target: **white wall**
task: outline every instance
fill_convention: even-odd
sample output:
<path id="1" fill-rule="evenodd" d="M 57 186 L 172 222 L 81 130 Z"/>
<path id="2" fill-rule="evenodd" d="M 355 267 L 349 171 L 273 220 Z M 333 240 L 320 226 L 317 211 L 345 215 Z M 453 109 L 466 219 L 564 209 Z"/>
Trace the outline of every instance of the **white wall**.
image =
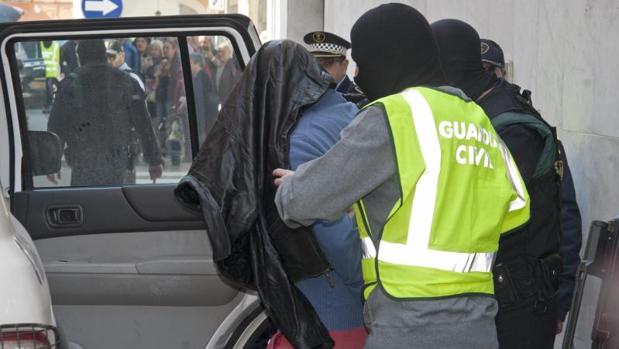
<path id="1" fill-rule="evenodd" d="M 302 43 L 303 43 L 303 36 L 311 31 L 323 30 L 324 22 L 324 0 L 287 0 L 287 11 L 288 15 L 287 20 L 287 32 L 286 38 Z"/>
<path id="2" fill-rule="evenodd" d="M 123 17 L 140 16 L 153 16 L 158 9 L 162 15 L 175 15 L 180 14 L 180 6 L 181 4 L 193 9 L 198 13 L 206 13 L 206 7 L 198 1 L 194 0 L 176 0 L 172 1 L 168 0 L 123 0 Z"/>
<path id="3" fill-rule="evenodd" d="M 548 121 L 556 125 L 565 145 L 576 187 L 577 197 L 583 216 L 585 235 L 592 219 L 609 219 L 619 213 L 619 147 L 619 47 L 619 3 L 615 0 L 549 0 L 531 1 L 487 0 L 409 0 L 404 2 L 420 10 L 430 22 L 445 18 L 455 18 L 463 20 L 474 26 L 482 37 L 492 38 L 502 46 L 508 60 L 514 61 L 514 82 L 532 90 L 534 103 Z M 374 0 L 325 0 L 325 30 L 332 31 L 348 39 L 353 22 L 365 11 L 382 3 Z"/>

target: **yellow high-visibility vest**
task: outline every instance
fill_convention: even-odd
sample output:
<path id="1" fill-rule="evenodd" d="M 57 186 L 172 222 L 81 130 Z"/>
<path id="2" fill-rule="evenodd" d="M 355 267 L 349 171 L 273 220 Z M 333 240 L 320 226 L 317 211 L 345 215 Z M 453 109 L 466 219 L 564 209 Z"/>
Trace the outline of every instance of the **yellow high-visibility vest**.
<path id="1" fill-rule="evenodd" d="M 49 47 L 45 46 L 44 42 L 40 42 L 40 48 L 42 57 L 44 61 L 45 67 L 45 78 L 58 78 L 60 74 L 60 45 L 57 41 L 52 41 Z"/>
<path id="2" fill-rule="evenodd" d="M 416 298 L 434 298 L 468 294 L 494 294 L 493 282 L 491 270 L 500 235 L 527 222 L 529 218 L 529 198 L 523 181 L 511 155 L 500 139 L 483 110 L 474 102 L 436 89 L 417 87 L 378 100 L 371 104 L 383 104 L 391 134 L 399 178 L 400 197 L 391 210 L 382 232 L 371 232 L 363 200 L 356 205 L 356 216 L 364 250 L 362 265 L 366 297 L 378 283 L 389 296 L 401 299 Z"/>

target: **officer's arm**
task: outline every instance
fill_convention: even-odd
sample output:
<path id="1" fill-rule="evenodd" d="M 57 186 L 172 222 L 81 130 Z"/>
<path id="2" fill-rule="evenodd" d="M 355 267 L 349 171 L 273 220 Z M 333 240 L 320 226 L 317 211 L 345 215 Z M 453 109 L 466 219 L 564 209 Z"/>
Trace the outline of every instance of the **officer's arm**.
<path id="1" fill-rule="evenodd" d="M 507 170 L 508 177 L 513 189 L 512 194 L 512 199 L 509 205 L 507 213 L 502 224 L 501 233 L 506 233 L 527 223 L 530 217 L 530 199 L 523 179 L 516 163 L 510 152 L 505 145 L 501 144 L 500 147 Z"/>
<path id="2" fill-rule="evenodd" d="M 71 98 L 69 97 L 71 85 L 67 79 L 60 84 L 58 92 L 53 104 L 48 121 L 47 127 L 48 131 L 57 134 L 61 142 L 61 147 L 63 150 L 67 140 L 68 135 L 67 133 L 70 129 L 69 115 L 75 112 L 75 110 L 71 110 L 73 105 Z"/>
<path id="3" fill-rule="evenodd" d="M 139 139 L 142 146 L 144 159 L 149 165 L 160 165 L 162 162 L 161 154 L 157 139 L 151 123 L 150 116 L 146 107 L 144 92 L 133 78 L 129 78 L 131 81 L 132 94 L 131 92 L 131 110 L 130 114 L 132 118 L 134 128 L 138 134 Z"/>
<path id="4" fill-rule="evenodd" d="M 513 125 L 502 130 L 499 134 L 501 138 L 505 143 L 513 157 L 523 178 L 527 184 L 532 177 L 535 171 L 544 147 L 544 143 L 540 135 L 535 131 L 521 125 Z"/>
<path id="5" fill-rule="evenodd" d="M 571 301 L 574 290 L 575 282 L 575 276 L 580 260 L 579 254 L 582 242 L 582 224 L 580 211 L 577 203 L 574 185 L 564 149 L 559 141 L 564 171 L 561 188 L 562 193 L 561 210 L 561 234 L 560 253 L 563 263 L 563 268 L 560 285 L 558 293 L 559 313 L 559 319 L 564 321 L 571 305 Z"/>
<path id="6" fill-rule="evenodd" d="M 293 175 L 286 177 L 278 189 L 275 200 L 280 215 L 286 224 L 291 227 L 302 225 L 308 226 L 318 220 L 332 221 L 341 217 L 354 203 L 396 174 L 395 161 L 385 115 L 381 107 L 370 107 L 360 113 L 352 123 L 342 131 L 341 138 L 324 156 L 301 165 Z"/>

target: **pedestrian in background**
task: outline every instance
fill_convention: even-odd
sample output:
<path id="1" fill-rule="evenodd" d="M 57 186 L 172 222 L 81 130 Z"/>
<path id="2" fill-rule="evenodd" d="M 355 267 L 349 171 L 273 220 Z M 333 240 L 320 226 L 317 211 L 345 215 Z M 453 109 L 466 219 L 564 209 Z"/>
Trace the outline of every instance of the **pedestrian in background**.
<path id="1" fill-rule="evenodd" d="M 126 62 L 126 56 L 123 44 L 119 41 L 116 40 L 109 43 L 108 47 L 106 50 L 106 56 L 109 64 L 114 67 L 117 68 L 131 76 L 143 91 L 145 91 L 145 86 L 141 78 Z"/>
<path id="2" fill-rule="evenodd" d="M 159 120 L 158 117 L 160 117 L 157 107 L 156 91 L 157 83 L 157 77 L 156 75 L 159 70 L 159 67 L 163 58 L 163 42 L 160 40 L 154 39 L 148 44 L 147 55 L 145 58 L 143 67 L 146 95 L 147 107 L 151 116 L 155 119 Z M 158 121 L 155 121 L 155 126 L 158 126 Z"/>
<path id="3" fill-rule="evenodd" d="M 67 163 L 71 168 L 71 186 L 120 185 L 124 183 L 129 162 L 129 148 L 137 136 L 141 147 L 144 159 L 149 166 L 150 177 L 153 181 L 160 177 L 162 172 L 162 161 L 160 152 L 144 102 L 144 93 L 129 75 L 106 63 L 106 48 L 103 40 L 79 40 L 78 49 L 80 68 L 62 81 L 49 118 L 48 129 L 59 136 Z M 47 176 L 51 181 L 55 181 L 54 176 Z"/>
<path id="4" fill-rule="evenodd" d="M 138 72 L 141 70 L 140 63 L 140 55 L 133 43 L 131 39 L 120 39 L 121 43 L 126 56 L 126 61 L 128 65 L 134 72 Z"/>
<path id="5" fill-rule="evenodd" d="M 58 86 L 61 70 L 60 44 L 56 41 L 41 41 L 39 46 L 45 67 L 45 84 L 46 98 L 43 113 L 49 114 L 53 103 L 56 90 Z"/>
<path id="6" fill-rule="evenodd" d="M 190 54 L 190 59 L 192 75 L 192 81 L 197 124 L 198 128 L 198 139 L 201 144 L 205 140 L 208 133 L 212 127 L 217 117 L 218 111 L 218 95 L 211 77 L 205 72 L 205 60 L 204 56 L 198 53 Z"/>
<path id="7" fill-rule="evenodd" d="M 213 41 L 211 36 L 200 36 L 199 41 L 202 53 L 204 55 L 206 64 L 205 69 L 212 79 L 215 79 L 216 75 L 217 66 L 214 61 L 216 56 L 216 52 L 213 48 Z"/>
<path id="8" fill-rule="evenodd" d="M 234 57 L 231 43 L 227 40 L 219 44 L 217 55 L 217 63 L 216 80 L 220 103 L 224 103 L 227 97 L 238 79 L 240 75 L 240 71 L 238 63 Z"/>
<path id="9" fill-rule="evenodd" d="M 67 40 L 61 47 L 60 51 L 61 71 L 62 76 L 68 76 L 72 72 L 79 66 L 78 61 L 77 55 L 76 53 L 77 45 L 75 40 Z"/>
<path id="10" fill-rule="evenodd" d="M 145 70 L 153 63 L 148 61 L 149 54 L 148 49 L 151 39 L 147 37 L 137 37 L 134 41 L 134 45 L 137 51 L 140 58 L 140 70 L 137 72 L 143 80 L 145 74 Z"/>

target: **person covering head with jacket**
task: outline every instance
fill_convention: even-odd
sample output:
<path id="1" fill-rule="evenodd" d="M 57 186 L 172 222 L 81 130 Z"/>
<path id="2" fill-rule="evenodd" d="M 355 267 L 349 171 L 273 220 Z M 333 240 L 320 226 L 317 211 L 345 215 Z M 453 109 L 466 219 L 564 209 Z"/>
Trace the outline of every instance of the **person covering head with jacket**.
<path id="1" fill-rule="evenodd" d="M 278 169 L 273 173 L 278 190 L 275 200 L 280 216 L 289 227 L 312 225 L 316 220 L 335 220 L 354 204 L 363 253 L 362 264 L 365 304 L 365 323 L 369 330 L 366 348 L 492 348 L 498 347 L 494 319 L 498 307 L 494 299 L 491 268 L 500 234 L 523 224 L 528 220 L 528 196 L 515 164 L 482 110 L 459 90 L 442 86 L 445 82 L 440 67 L 439 56 L 428 22 L 416 9 L 402 4 L 386 4 L 368 11 L 355 24 L 351 32 L 352 56 L 358 66 L 356 81 L 373 101 L 341 133 L 341 138 L 324 156 L 301 165 L 294 171 Z"/>
<path id="2" fill-rule="evenodd" d="M 363 284 L 361 272 L 361 243 L 352 219 L 346 212 L 338 220 L 318 222 L 311 227 L 331 267 L 331 271 L 326 274 L 296 282 L 295 284 L 312 305 L 334 341 L 336 349 L 362 349 L 367 335 L 363 322 L 361 292 Z M 300 119 L 290 134 L 289 153 L 291 169 L 296 169 L 299 165 L 324 155 L 338 141 L 341 130 L 352 121 L 358 110 L 354 104 L 348 102 L 337 90 L 336 85 L 331 85 L 318 101 L 302 110 Z M 270 340 L 268 349 L 293 349 L 292 345 L 279 332 Z M 310 66 L 316 63 L 309 59 L 306 64 Z"/>
<path id="3" fill-rule="evenodd" d="M 555 132 L 520 93 L 519 88 L 483 69 L 480 46 L 480 39 L 476 30 L 465 22 L 453 19 L 444 19 L 431 24 L 441 53 L 441 62 L 448 79 L 454 86 L 461 89 L 482 107 L 491 120 L 493 125 L 513 155 L 531 196 L 531 218 L 529 224 L 502 237 L 494 268 L 496 297 L 499 303 L 499 310 L 496 320 L 500 348 L 552 348 L 557 328 L 557 293 L 562 263 L 559 255 L 560 235 L 560 170 L 563 166 L 559 154 Z"/>
<path id="4" fill-rule="evenodd" d="M 191 207 L 201 210 L 212 248 L 214 260 L 221 275 L 240 285 L 257 290 L 266 311 L 273 323 L 296 348 L 330 348 L 334 345 L 327 328 L 308 300 L 293 283 L 314 277 L 329 288 L 326 274 L 331 272 L 332 267 L 311 228 L 291 229 L 284 225 L 278 215 L 274 200 L 276 189 L 269 174 L 277 167 L 289 167 L 292 156 L 291 136 L 303 112 L 318 104 L 333 84 L 332 80 L 304 47 L 289 40 L 268 42 L 254 55 L 232 89 L 215 122 L 193 163 L 188 175 L 183 178 L 176 190 L 176 196 Z M 343 212 L 331 221 L 343 218 Z M 348 292 L 344 286 L 337 290 Z"/>

